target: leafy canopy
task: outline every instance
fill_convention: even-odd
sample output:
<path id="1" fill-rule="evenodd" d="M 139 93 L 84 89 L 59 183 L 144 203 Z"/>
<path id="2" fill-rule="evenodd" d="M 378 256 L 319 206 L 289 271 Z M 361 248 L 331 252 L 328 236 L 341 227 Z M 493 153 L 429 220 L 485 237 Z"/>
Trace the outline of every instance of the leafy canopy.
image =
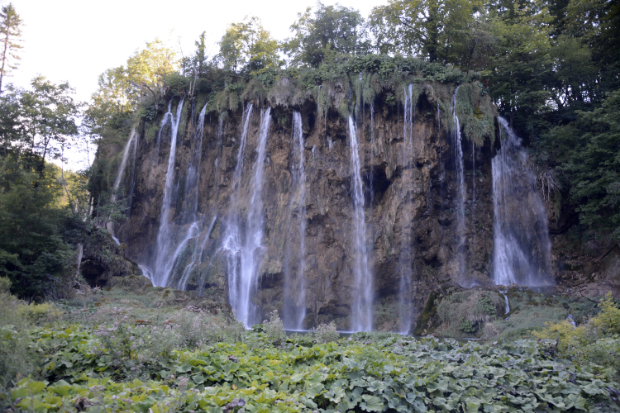
<path id="1" fill-rule="evenodd" d="M 298 19 L 289 29 L 295 34 L 282 44 L 282 50 L 290 56 L 292 66 L 300 66 L 317 67 L 329 57 L 338 54 L 360 54 L 368 53 L 370 45 L 363 27 L 364 20 L 359 11 L 338 5 L 325 6 L 319 1 L 313 14 L 309 6 L 304 13 L 298 13 Z"/>

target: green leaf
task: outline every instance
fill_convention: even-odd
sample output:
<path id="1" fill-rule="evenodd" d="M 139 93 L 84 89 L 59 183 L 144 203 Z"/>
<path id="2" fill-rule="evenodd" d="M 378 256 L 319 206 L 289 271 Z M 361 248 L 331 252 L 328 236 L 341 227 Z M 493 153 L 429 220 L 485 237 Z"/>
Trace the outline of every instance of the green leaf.
<path id="1" fill-rule="evenodd" d="M 362 397 L 364 401 L 360 404 L 362 410 L 372 412 L 380 412 L 384 410 L 384 405 L 382 401 L 379 397 L 370 395 L 363 395 Z"/>

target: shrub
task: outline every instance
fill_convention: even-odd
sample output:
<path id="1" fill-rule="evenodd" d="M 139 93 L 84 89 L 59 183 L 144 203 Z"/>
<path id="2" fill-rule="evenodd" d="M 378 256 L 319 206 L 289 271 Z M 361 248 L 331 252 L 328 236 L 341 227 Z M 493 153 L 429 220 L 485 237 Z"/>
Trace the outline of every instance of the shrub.
<path id="1" fill-rule="evenodd" d="M 268 322 L 266 319 L 263 323 L 263 328 L 265 333 L 270 340 L 274 341 L 282 341 L 286 336 L 284 328 L 283 323 L 279 317 L 277 310 L 270 313 Z"/>
<path id="2" fill-rule="evenodd" d="M 620 334 L 620 309 L 615 304 L 610 291 L 601 301 L 599 305 L 601 311 L 598 316 L 593 319 L 592 322 L 595 327 L 601 330 L 602 334 Z"/>
<path id="3" fill-rule="evenodd" d="M 312 334 L 314 339 L 319 343 L 325 343 L 337 341 L 339 338 L 339 334 L 337 330 L 334 322 L 333 321 L 329 324 L 320 324 L 313 330 Z"/>
<path id="4" fill-rule="evenodd" d="M 10 292 L 11 284 L 11 280 L 7 277 L 0 277 L 0 294 L 4 293 L 9 294 Z"/>
<path id="5" fill-rule="evenodd" d="M 57 308 L 52 304 L 48 303 L 37 304 L 31 303 L 32 304 L 18 306 L 17 311 L 18 316 L 34 324 L 40 324 L 46 322 L 52 322 L 57 320 L 63 315 L 62 311 Z"/>

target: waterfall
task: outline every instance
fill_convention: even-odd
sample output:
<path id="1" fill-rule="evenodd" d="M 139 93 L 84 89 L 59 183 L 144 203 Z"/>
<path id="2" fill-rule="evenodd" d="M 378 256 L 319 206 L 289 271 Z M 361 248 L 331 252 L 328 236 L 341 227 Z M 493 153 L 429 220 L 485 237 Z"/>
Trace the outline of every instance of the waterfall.
<path id="1" fill-rule="evenodd" d="M 136 134 L 133 146 L 132 162 L 131 175 L 130 179 L 131 183 L 128 199 L 128 214 L 131 215 L 131 210 L 133 203 L 133 197 L 135 189 L 136 181 L 136 171 L 137 155 L 139 147 L 139 134 Z"/>
<path id="2" fill-rule="evenodd" d="M 157 155 L 159 158 L 160 152 L 161 140 L 161 136 L 165 126 L 168 124 L 173 116 L 171 111 L 172 99 L 169 102 L 167 111 L 164 115 L 161 122 L 160 127 L 158 131 L 157 138 Z"/>
<path id="3" fill-rule="evenodd" d="M 202 155 L 202 149 L 204 125 L 205 114 L 208 103 L 207 101 L 203 107 L 200 113 L 194 136 L 194 143 L 195 147 L 192 152 L 186 176 L 184 192 L 184 197 L 186 204 L 184 211 L 185 220 L 186 222 L 195 221 L 197 212 L 199 192 L 200 171 L 200 167 Z"/>
<path id="4" fill-rule="evenodd" d="M 548 233 L 547 214 L 542 200 L 537 190 L 536 179 L 529 167 L 527 154 L 521 145 L 521 139 L 517 137 L 504 118 L 499 117 L 501 141 L 501 148 L 492 161 L 494 224 L 493 272 L 495 283 L 499 285 L 517 284 L 523 286 L 541 286 L 550 284 L 548 277 L 551 267 L 551 246 Z"/>
<path id="5" fill-rule="evenodd" d="M 251 299 L 253 294 L 257 292 L 257 281 L 263 257 L 262 245 L 263 231 L 263 212 L 262 193 L 265 157 L 266 157 L 266 145 L 270 123 L 270 108 L 262 111 L 257 152 L 257 157 L 254 163 L 250 185 L 252 191 L 245 228 L 245 232 L 242 243 L 240 243 L 239 225 L 232 223 L 231 232 L 225 239 L 225 247 L 229 252 L 229 266 L 228 271 L 230 303 L 237 318 L 248 328 L 257 321 L 257 311 Z M 241 155 L 244 149 L 240 148 L 237 167 L 242 161 Z M 248 136 L 242 136 L 242 144 L 244 147 Z M 234 174 L 240 179 L 241 172 L 236 169 Z M 244 129 L 244 135 L 247 135 L 247 120 Z M 250 106 L 247 112 L 252 112 Z"/>
<path id="6" fill-rule="evenodd" d="M 168 112 L 164 116 L 159 133 L 161 137 L 161 132 L 168 122 L 171 124 L 171 143 L 165 182 L 164 193 L 160 215 L 160 224 L 157 236 L 157 247 L 155 261 L 155 265 L 151 279 L 154 285 L 158 287 L 166 287 L 174 262 L 168 255 L 170 248 L 173 235 L 170 226 L 170 213 L 172 205 L 172 195 L 174 183 L 174 169 L 177 139 L 177 134 L 180 122 L 184 99 L 181 99 L 177 107 L 176 118 L 172 115 L 170 103 Z"/>
<path id="7" fill-rule="evenodd" d="M 234 312 L 238 319 L 245 320 L 247 313 L 241 313 L 241 299 L 239 289 L 239 276 L 238 271 L 241 252 L 241 245 L 240 222 L 239 212 L 240 206 L 238 203 L 241 187 L 240 182 L 243 168 L 245 153 L 245 149 L 249 124 L 253 109 L 253 105 L 249 102 L 242 116 L 243 122 L 239 148 L 237 156 L 237 162 L 233 177 L 233 188 L 232 188 L 226 232 L 223 238 L 222 248 L 227 254 L 227 273 L 229 301 Z"/>
<path id="8" fill-rule="evenodd" d="M 358 152 L 359 148 L 356 132 L 356 128 L 353 117 L 349 114 L 349 127 L 351 158 L 351 178 L 354 208 L 354 258 L 353 263 L 354 285 L 353 292 L 354 296 L 352 310 L 352 331 L 371 331 L 372 327 L 373 281 L 368 262 L 368 249 L 366 245 L 366 227 L 364 207 L 365 203 L 361 175 L 361 166 Z"/>
<path id="9" fill-rule="evenodd" d="M 292 280 L 289 271 L 291 257 L 287 256 L 285 293 L 285 323 L 295 329 L 302 330 L 306 312 L 305 285 L 304 271 L 305 269 L 305 249 L 306 213 L 305 205 L 306 197 L 306 189 L 305 185 L 306 179 L 304 164 L 304 145 L 301 114 L 296 111 L 293 114 L 293 139 L 295 148 L 294 152 L 298 155 L 296 160 L 297 164 L 294 166 L 293 173 L 294 188 L 296 190 L 294 198 L 298 198 L 297 205 L 295 209 L 295 200 L 291 199 L 289 214 L 293 216 L 293 209 L 298 210 L 299 246 L 299 257 L 297 273 Z"/>
<path id="10" fill-rule="evenodd" d="M 476 148 L 475 143 L 472 139 L 472 189 L 471 212 L 471 218 L 472 238 L 472 245 L 476 245 L 475 236 L 476 233 L 475 228 L 476 223 L 475 219 L 476 199 L 476 177 L 475 158 L 475 154 Z"/>
<path id="11" fill-rule="evenodd" d="M 465 281 L 466 272 L 465 255 L 465 210 L 464 206 L 465 200 L 465 189 L 463 161 L 462 140 L 459 121 L 456 108 L 457 104 L 457 96 L 459 87 L 457 87 L 454 94 L 452 102 L 452 112 L 454 124 L 453 140 L 455 161 L 457 176 L 457 233 L 458 239 L 457 254 L 459 261 L 459 265 L 461 278 L 461 282 Z"/>
<path id="12" fill-rule="evenodd" d="M 500 293 L 504 296 L 505 300 L 505 313 L 507 316 L 510 312 L 510 309 L 509 300 L 506 294 L 506 291 L 500 291 Z"/>
<path id="13" fill-rule="evenodd" d="M 111 196 L 110 202 L 115 203 L 117 196 L 117 192 L 120 186 L 121 181 L 125 170 L 128 158 L 130 149 L 137 135 L 134 126 L 131 130 L 129 139 L 123 151 L 119 168 L 117 176 L 113 184 L 113 192 Z M 106 222 L 106 227 L 109 232 L 118 246 L 120 243 L 114 232 L 114 223 L 111 221 Z M 134 150 L 135 153 L 135 147 Z"/>
<path id="14" fill-rule="evenodd" d="M 412 270 L 414 253 L 412 249 L 413 235 L 412 216 L 402 217 L 403 222 L 401 246 L 399 255 L 400 267 L 399 298 L 399 333 L 408 334 L 411 325 L 412 319 L 411 287 L 412 283 Z M 409 169 L 409 179 L 406 179 L 405 171 L 403 169 L 402 177 L 403 205 L 412 203 L 414 187 L 413 186 L 413 160 L 414 156 L 413 145 L 414 112 L 415 104 L 413 97 L 413 85 L 409 84 L 404 90 L 403 137 L 403 147 L 402 151 L 403 163 L 404 168 Z M 405 207 L 401 207 L 401 211 L 405 214 L 409 210 Z"/>
<path id="15" fill-rule="evenodd" d="M 189 278 L 196 267 L 199 268 L 202 262 L 202 256 L 204 249 L 206 243 L 212 231 L 217 218 L 217 214 L 215 214 L 212 219 L 208 228 L 204 236 L 202 241 L 199 247 L 199 238 L 197 235 L 195 238 L 195 245 L 190 263 L 186 266 L 178 283 L 178 289 L 185 290 Z"/>

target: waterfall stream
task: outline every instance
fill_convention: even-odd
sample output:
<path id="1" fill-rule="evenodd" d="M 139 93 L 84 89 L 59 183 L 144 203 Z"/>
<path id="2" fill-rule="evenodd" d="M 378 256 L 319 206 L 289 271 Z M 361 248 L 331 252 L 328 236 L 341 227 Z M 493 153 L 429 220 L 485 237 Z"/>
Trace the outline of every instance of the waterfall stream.
<path id="1" fill-rule="evenodd" d="M 354 295 L 352 313 L 352 331 L 372 331 L 373 280 L 368 261 L 368 249 L 366 243 L 367 236 L 364 206 L 365 203 L 361 175 L 361 167 L 359 155 L 359 147 L 355 122 L 350 114 L 349 117 L 350 152 L 351 166 L 351 182 L 353 195 L 354 245 L 353 269 L 354 281 L 354 287 L 352 291 Z"/>
<path id="2" fill-rule="evenodd" d="M 195 221 L 198 206 L 200 171 L 200 167 L 202 155 L 202 149 L 205 113 L 208 103 L 207 101 L 200 112 L 194 135 L 194 147 L 191 156 L 186 175 L 184 194 L 184 199 L 186 203 L 184 210 L 184 222 L 190 222 Z"/>
<path id="3" fill-rule="evenodd" d="M 399 259 L 400 263 L 399 306 L 399 332 L 403 334 L 408 334 L 412 320 L 412 309 L 411 294 L 413 258 L 414 254 L 412 243 L 413 239 L 412 233 L 413 229 L 412 222 L 412 217 L 400 218 L 403 222 L 401 246 Z M 414 113 L 416 103 L 413 98 L 413 85 L 409 84 L 404 90 L 403 137 L 403 163 L 409 172 L 408 180 L 404 171 L 402 175 L 403 177 L 403 204 L 411 205 L 414 190 L 413 181 L 413 160 L 414 156 L 413 143 Z M 402 206 L 403 213 L 409 210 Z"/>
<path id="4" fill-rule="evenodd" d="M 461 279 L 461 283 L 465 283 L 466 270 L 465 255 L 465 209 L 464 205 L 465 201 L 465 188 L 463 160 L 462 139 L 459 120 L 456 109 L 457 103 L 457 96 L 459 88 L 457 86 L 452 101 L 452 111 L 454 126 L 453 139 L 455 162 L 457 177 L 457 234 L 458 238 L 457 253 L 459 264 Z"/>
<path id="5" fill-rule="evenodd" d="M 175 177 L 174 169 L 177 141 L 177 136 L 184 100 L 182 98 L 177 107 L 176 117 L 172 115 L 170 103 L 168 112 L 164 116 L 160 129 L 160 133 L 168 122 L 171 126 L 171 143 L 165 182 L 164 193 L 160 215 L 160 224 L 157 236 L 157 247 L 154 267 L 151 281 L 158 287 L 166 287 L 174 262 L 169 255 L 171 245 L 173 236 L 170 226 L 170 214 L 172 206 L 172 195 Z"/>
<path id="6" fill-rule="evenodd" d="M 500 293 L 504 296 L 505 300 L 505 313 L 507 316 L 510 312 L 510 309 L 509 300 L 506 294 L 506 291 L 500 291 Z"/>
<path id="7" fill-rule="evenodd" d="M 237 157 L 237 162 L 233 177 L 233 188 L 232 188 L 226 232 L 223 239 L 222 248 L 227 254 L 227 273 L 229 297 L 229 302 L 237 318 L 242 320 L 248 315 L 241 312 L 241 300 L 239 288 L 239 278 L 238 270 L 241 252 L 241 238 L 240 229 L 239 202 L 241 187 L 241 177 L 243 170 L 245 152 L 249 123 L 253 110 L 253 105 L 248 103 L 242 116 L 243 121 L 242 130 Z"/>
<path id="8" fill-rule="evenodd" d="M 131 130 L 129 139 L 124 149 L 122 154 L 121 161 L 117 175 L 113 184 L 113 192 L 111 196 L 111 202 L 114 203 L 117 198 L 117 193 L 122 179 L 125 171 L 130 149 L 137 135 L 134 126 Z M 120 245 L 120 243 L 114 232 L 114 225 L 112 221 L 108 221 L 106 224 L 106 228 L 110 233 L 117 245 Z M 136 149 L 134 147 L 134 154 Z"/>
<path id="9" fill-rule="evenodd" d="M 270 123 L 270 107 L 262 111 L 258 143 L 256 150 L 257 155 L 252 172 L 252 179 L 250 183 L 251 195 L 248 214 L 245 224 L 245 233 L 243 237 L 240 231 L 240 218 L 237 212 L 238 208 L 240 184 L 245 148 L 247 141 L 247 129 L 253 105 L 249 104 L 246 112 L 235 174 L 235 181 L 233 185 L 233 198 L 231 202 L 231 216 L 223 247 L 228 253 L 229 300 L 236 317 L 248 328 L 258 321 L 256 309 L 251 299 L 257 288 L 258 277 L 263 258 L 262 240 L 263 236 L 263 214 L 262 191 L 264 180 L 264 166 L 266 154 L 266 145 Z"/>
<path id="10" fill-rule="evenodd" d="M 306 312 L 305 283 L 304 273 L 305 267 L 305 254 L 306 210 L 305 206 L 306 198 L 306 177 L 304 165 L 304 145 L 301 114 L 295 110 L 293 114 L 293 128 L 294 158 L 296 163 L 293 167 L 294 198 L 290 200 L 289 215 L 293 216 L 293 210 L 297 211 L 297 221 L 294 225 L 298 227 L 298 236 L 299 254 L 297 262 L 297 270 L 295 275 L 290 275 L 291 259 L 290 253 L 286 256 L 285 305 L 284 321 L 286 325 L 298 330 L 302 330 Z M 290 226 L 293 232 L 292 237 L 294 237 L 294 226 Z"/>
<path id="11" fill-rule="evenodd" d="M 549 238 L 547 216 L 542 199 L 537 191 L 536 178 L 529 167 L 527 154 L 521 145 L 521 139 L 517 137 L 504 118 L 499 117 L 501 140 L 501 148 L 492 161 L 494 224 L 493 272 L 495 283 L 499 285 L 508 285 L 515 284 L 531 287 L 549 285 L 547 277 L 551 272 L 551 244 Z"/>

